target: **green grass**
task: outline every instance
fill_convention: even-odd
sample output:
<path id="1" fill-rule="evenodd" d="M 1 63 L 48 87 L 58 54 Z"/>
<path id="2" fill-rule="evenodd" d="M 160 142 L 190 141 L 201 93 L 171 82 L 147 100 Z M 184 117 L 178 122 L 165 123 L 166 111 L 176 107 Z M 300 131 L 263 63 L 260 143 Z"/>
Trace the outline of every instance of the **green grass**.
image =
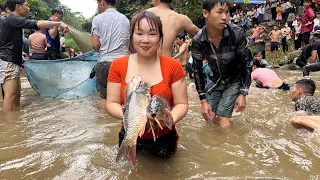
<path id="1" fill-rule="evenodd" d="M 66 47 L 70 47 L 75 50 L 77 51 L 80 50 L 80 49 L 73 39 L 70 37 L 65 37 L 66 43 Z"/>

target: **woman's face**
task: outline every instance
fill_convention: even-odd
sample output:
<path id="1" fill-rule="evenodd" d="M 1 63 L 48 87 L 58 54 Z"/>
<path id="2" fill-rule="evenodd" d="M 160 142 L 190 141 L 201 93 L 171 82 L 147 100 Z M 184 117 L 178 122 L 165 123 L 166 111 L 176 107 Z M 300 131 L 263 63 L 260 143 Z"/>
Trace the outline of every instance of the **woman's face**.
<path id="1" fill-rule="evenodd" d="M 133 45 L 138 55 L 143 56 L 155 56 L 159 47 L 160 40 L 160 36 L 158 30 L 152 28 L 156 28 L 157 27 L 152 27 L 148 22 L 146 18 L 142 18 L 140 22 L 140 28 L 137 23 L 134 28 L 133 39 Z"/>

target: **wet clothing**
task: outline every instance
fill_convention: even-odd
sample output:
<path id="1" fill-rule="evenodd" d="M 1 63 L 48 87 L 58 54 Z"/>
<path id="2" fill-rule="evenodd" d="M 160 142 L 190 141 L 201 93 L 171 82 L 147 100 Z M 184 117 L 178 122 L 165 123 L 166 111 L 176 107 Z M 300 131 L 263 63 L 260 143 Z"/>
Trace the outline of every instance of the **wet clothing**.
<path id="1" fill-rule="evenodd" d="M 98 62 L 106 61 L 111 62 L 115 59 L 128 55 L 129 35 L 130 22 L 126 16 L 120 13 L 114 8 L 109 8 L 104 12 L 94 17 L 92 24 L 92 34 L 97 35 L 99 38 L 100 45 L 99 52 Z"/>
<path id="2" fill-rule="evenodd" d="M 94 68 L 95 73 L 98 83 L 98 88 L 100 93 L 100 97 L 103 99 L 106 99 L 107 95 L 106 92 L 108 79 L 105 77 L 108 77 L 108 73 L 111 65 L 111 62 L 99 62 Z"/>
<path id="3" fill-rule="evenodd" d="M 302 110 L 306 112 L 310 115 L 319 115 L 320 113 L 320 100 L 315 97 L 312 95 L 305 95 L 296 101 L 295 106 L 295 111 L 299 111 Z"/>
<path id="4" fill-rule="evenodd" d="M 153 154 L 162 157 L 168 157 L 173 154 L 177 150 L 178 140 L 179 139 L 178 135 L 175 130 L 172 131 L 162 136 L 157 138 L 155 142 L 153 139 L 142 139 L 138 138 L 136 150 L 145 152 Z M 125 136 L 125 131 L 126 130 L 122 129 L 119 133 L 119 148 Z"/>
<path id="5" fill-rule="evenodd" d="M 34 29 L 38 29 L 37 25 L 37 21 L 31 20 L 29 20 L 23 17 L 17 16 L 13 14 L 11 14 L 7 16 L 0 16 L 0 58 L 4 61 L 12 62 L 20 66 L 22 65 L 22 49 L 23 45 L 22 34 L 22 28 Z"/>
<path id="6" fill-rule="evenodd" d="M 193 41 L 191 48 L 192 55 L 193 61 L 193 67 L 196 85 L 197 89 L 200 99 L 205 99 L 206 89 L 206 84 L 202 70 L 203 64 L 202 62 L 205 58 L 207 61 L 212 73 L 210 77 L 209 77 L 213 84 L 218 84 L 222 82 L 229 84 L 233 84 L 240 76 L 240 85 L 237 91 L 244 95 L 248 95 L 248 90 L 251 83 L 251 60 L 249 56 L 248 41 L 244 32 L 242 28 L 234 26 L 227 24 L 223 31 L 223 36 L 221 40 L 220 44 L 218 48 L 213 45 L 208 38 L 207 31 L 205 26 L 194 36 Z"/>
<path id="7" fill-rule="evenodd" d="M 20 73 L 20 67 L 12 62 L 4 61 L 0 59 L 0 84 L 3 84 L 5 81 L 15 79 L 19 77 Z"/>
<path id="8" fill-rule="evenodd" d="M 252 72 L 251 76 L 252 80 L 253 80 L 265 87 L 267 87 L 269 84 L 271 82 L 279 79 L 278 75 L 273 71 L 267 68 L 257 68 Z"/>
<path id="9" fill-rule="evenodd" d="M 223 117 L 230 118 L 232 115 L 236 99 L 240 94 L 239 90 L 241 85 L 240 78 L 233 82 L 229 82 L 225 83 L 221 82 L 214 87 L 211 91 L 211 94 L 207 93 L 206 94 L 206 99 L 207 103 L 211 106 L 213 112 L 215 112 L 217 117 Z M 208 83 L 209 85 L 211 80 L 208 77 Z"/>
<path id="10" fill-rule="evenodd" d="M 285 91 L 289 91 L 290 89 L 290 85 L 285 83 L 284 83 L 279 87 L 277 89 Z"/>
<path id="11" fill-rule="evenodd" d="M 46 53 L 32 53 L 31 57 L 29 58 L 36 60 L 47 60 L 48 58 L 48 54 Z"/>
<path id="12" fill-rule="evenodd" d="M 185 77 L 185 73 L 182 67 L 180 62 L 172 58 L 164 56 L 160 56 L 160 63 L 163 81 L 157 84 L 152 86 L 151 91 L 151 96 L 158 94 L 162 95 L 162 96 L 167 98 L 169 102 L 171 107 L 173 107 L 173 97 L 171 87 L 174 83 Z M 128 68 L 129 55 L 124 57 L 120 58 L 114 60 L 111 65 L 108 76 L 108 82 L 119 83 L 121 84 L 121 91 L 120 96 L 121 100 L 121 104 L 124 105 L 125 101 L 124 97 L 125 91 L 127 84 L 125 80 Z M 164 129 L 159 131 L 159 137 L 164 136 L 172 131 L 166 127 L 162 127 Z M 143 135 L 142 135 L 141 139 L 153 139 L 152 132 L 148 132 L 147 129 Z M 172 129 L 175 130 L 175 125 Z M 122 125 L 122 129 L 124 128 Z"/>

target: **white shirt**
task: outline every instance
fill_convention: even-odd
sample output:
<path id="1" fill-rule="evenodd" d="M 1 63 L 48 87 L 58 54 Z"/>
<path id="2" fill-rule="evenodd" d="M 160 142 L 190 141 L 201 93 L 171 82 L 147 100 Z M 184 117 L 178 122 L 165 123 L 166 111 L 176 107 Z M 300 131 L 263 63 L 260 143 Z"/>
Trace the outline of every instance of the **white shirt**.
<path id="1" fill-rule="evenodd" d="M 60 41 L 61 47 L 65 47 L 65 38 L 64 37 L 60 37 Z"/>
<path id="2" fill-rule="evenodd" d="M 314 25 L 312 33 L 313 31 L 314 33 L 314 28 L 318 25 L 320 24 L 320 20 L 317 18 L 314 19 Z"/>

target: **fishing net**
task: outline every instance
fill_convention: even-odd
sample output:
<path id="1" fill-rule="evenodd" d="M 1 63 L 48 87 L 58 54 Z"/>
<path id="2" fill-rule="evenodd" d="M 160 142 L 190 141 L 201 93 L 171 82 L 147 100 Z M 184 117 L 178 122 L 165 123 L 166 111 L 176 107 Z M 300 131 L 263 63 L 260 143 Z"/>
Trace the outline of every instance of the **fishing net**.
<path id="1" fill-rule="evenodd" d="M 24 65 L 27 77 L 32 87 L 39 95 L 43 97 L 72 99 L 77 98 L 82 98 L 87 96 L 93 93 L 97 90 L 97 82 L 96 78 L 90 79 L 90 73 L 97 62 L 98 53 L 91 51 L 80 56 L 74 58 L 55 60 L 27 60 Z"/>

